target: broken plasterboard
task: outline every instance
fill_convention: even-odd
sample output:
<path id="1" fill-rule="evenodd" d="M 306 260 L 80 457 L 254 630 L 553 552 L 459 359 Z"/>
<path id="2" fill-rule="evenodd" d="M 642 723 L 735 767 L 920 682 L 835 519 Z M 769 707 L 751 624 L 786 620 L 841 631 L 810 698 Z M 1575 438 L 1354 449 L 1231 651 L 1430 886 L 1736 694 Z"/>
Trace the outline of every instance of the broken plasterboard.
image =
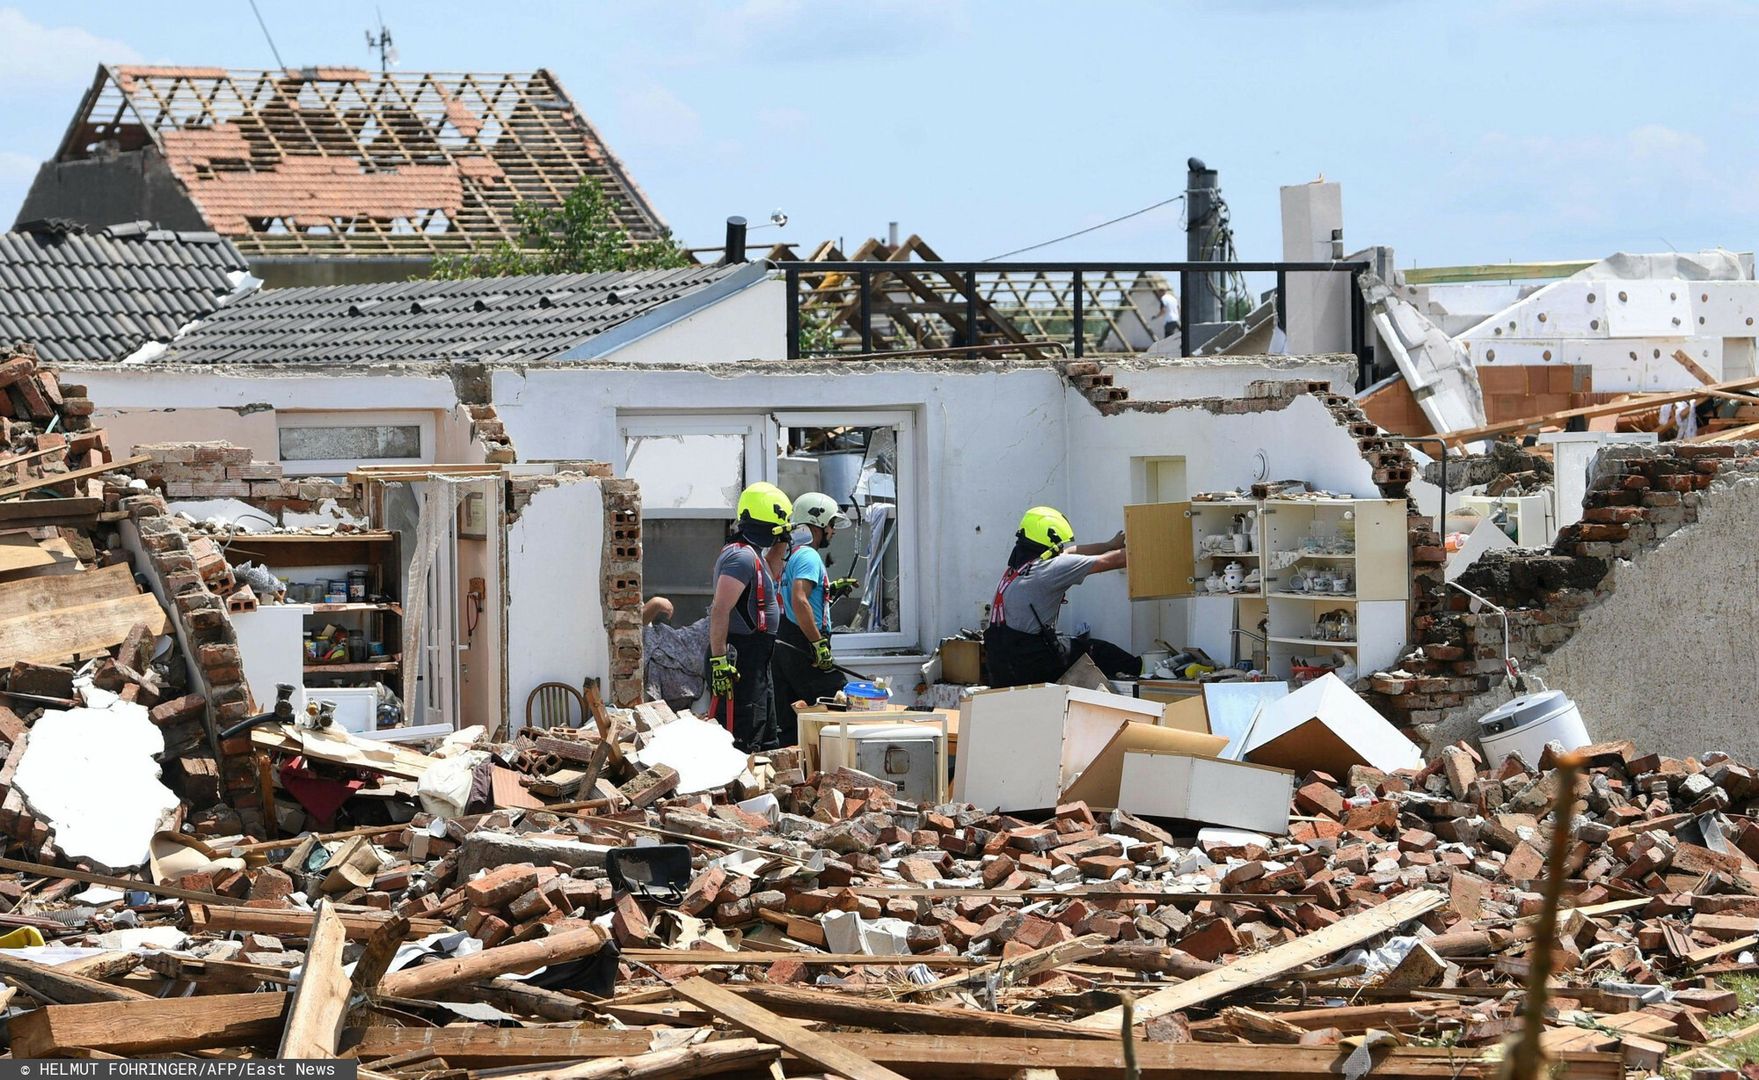
<path id="1" fill-rule="evenodd" d="M 1123 755 L 1118 800 L 1127 811 L 1137 816 L 1183 820 L 1280 835 L 1288 832 L 1288 815 L 1296 774 L 1289 770 L 1179 753 L 1133 750 Z"/>
<path id="2" fill-rule="evenodd" d="M 684 795 L 723 788 L 739 776 L 748 765 L 748 757 L 734 748 L 731 734 L 719 725 L 687 715 L 660 726 L 652 732 L 647 743 L 633 755 L 637 762 L 645 767 L 668 766 L 679 772 L 677 794 Z"/>
<path id="3" fill-rule="evenodd" d="M 1280 699 L 1265 704 L 1245 738 L 1242 759 L 1247 762 L 1305 772 L 1317 769 L 1343 779 L 1353 765 L 1364 764 L 1383 772 L 1424 767 L 1422 752 L 1334 674 L 1326 674 Z"/>
<path id="4" fill-rule="evenodd" d="M 1361 277 L 1361 290 L 1376 329 L 1434 431 L 1443 432 L 1479 427 L 1485 423 L 1482 393 L 1474 367 L 1462 348 L 1416 308 L 1375 275 L 1365 272 Z"/>
<path id="5" fill-rule="evenodd" d="M 1228 738 L 1227 746 L 1215 756 L 1229 760 L 1239 760 L 1245 735 L 1250 731 L 1260 709 L 1272 702 L 1287 696 L 1291 690 L 1288 682 L 1221 682 L 1204 684 L 1202 695 L 1211 733 Z"/>
<path id="6" fill-rule="evenodd" d="M 166 750 L 162 733 L 149 719 L 146 707 L 116 699 L 107 707 L 46 711 L 35 723 L 13 781 L 33 814 L 52 829 L 55 844 L 67 857 L 87 859 L 110 869 L 133 868 L 148 860 L 151 840 L 178 808 L 179 798 L 160 781 L 160 767 L 155 758 Z"/>
<path id="7" fill-rule="evenodd" d="M 1131 721 L 1118 728 L 1109 741 L 1061 794 L 1060 803 L 1083 801 L 1093 810 L 1123 809 L 1134 814 L 1137 808 L 1122 800 L 1120 781 L 1126 755 L 1133 751 L 1150 751 L 1188 754 L 1194 756 L 1213 757 L 1228 743 L 1224 737 Z"/>

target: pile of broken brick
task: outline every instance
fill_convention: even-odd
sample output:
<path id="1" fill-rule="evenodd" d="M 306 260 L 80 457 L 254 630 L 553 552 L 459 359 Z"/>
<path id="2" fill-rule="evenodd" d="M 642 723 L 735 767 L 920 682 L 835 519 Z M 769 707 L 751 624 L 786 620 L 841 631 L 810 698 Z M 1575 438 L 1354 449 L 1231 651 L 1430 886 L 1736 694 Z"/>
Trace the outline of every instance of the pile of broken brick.
<path id="1" fill-rule="evenodd" d="M 1423 771 L 1304 777 L 1288 837 L 1182 830 L 1073 803 L 1031 821 L 961 805 L 913 806 L 888 781 L 846 769 L 806 775 L 792 749 L 761 757 L 726 787 L 680 796 L 676 770 L 634 765 L 641 716 L 608 709 L 608 743 L 586 730 L 523 733 L 494 752 L 533 771 L 597 761 L 604 772 L 573 800 L 275 839 L 185 833 L 182 841 L 212 864 L 169 881 L 33 865 L 0 885 L 11 910 L 0 923 L 35 928 L 66 950 L 53 961 L 0 951 L 13 1056 L 157 1055 L 240 1046 L 260 1055 L 353 1056 L 382 1076 L 493 1068 L 508 1075 L 620 1076 L 766 1075 L 775 1061 L 790 1075 L 1011 1077 L 1030 1066 L 1074 1076 L 1120 1075 L 1128 1053 L 1148 1077 L 1202 1070 L 1335 1073 L 1350 1054 L 1369 1052 L 1378 1076 L 1489 1075 L 1522 1023 L 1538 961 L 1549 965 L 1539 1044 L 1575 1077 L 1658 1069 L 1663 1059 L 1717 1067 L 1719 1034 L 1743 1025 L 1741 1001 L 1719 978 L 1752 970 L 1759 945 L 1759 827 L 1745 813 L 1759 801 L 1759 772 L 1726 758 L 1666 760 L 1624 743 L 1586 747 L 1566 782 L 1551 760 L 1484 762 L 1466 745 L 1449 746 Z M 1547 858 L 1562 859 L 1561 909 L 1546 907 Z M 1556 927 L 1541 961 L 1539 929 Z"/>

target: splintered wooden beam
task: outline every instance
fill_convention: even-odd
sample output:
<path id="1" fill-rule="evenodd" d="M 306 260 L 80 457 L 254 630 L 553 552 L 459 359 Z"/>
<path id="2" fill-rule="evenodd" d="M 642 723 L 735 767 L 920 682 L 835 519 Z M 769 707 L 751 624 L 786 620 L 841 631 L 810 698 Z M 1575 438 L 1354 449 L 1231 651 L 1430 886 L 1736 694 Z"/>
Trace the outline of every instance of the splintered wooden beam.
<path id="1" fill-rule="evenodd" d="M 1159 1017 L 1198 1005 L 1225 994 L 1258 984 L 1320 960 L 1397 927 L 1446 903 L 1446 894 L 1436 889 L 1419 889 L 1403 893 L 1365 911 L 1345 917 L 1334 924 L 1142 998 L 1134 1003 L 1134 1022 L 1139 1025 Z M 1079 1028 L 1117 1033 L 1125 1016 L 1122 1007 L 1103 1011 L 1075 1022 Z"/>
<path id="2" fill-rule="evenodd" d="M 280 1034 L 287 993 L 271 992 L 46 1006 L 14 1017 L 8 1022 L 13 1058 L 38 1058 L 58 1055 L 80 1048 L 128 1056 L 150 1056 L 201 1049 L 253 1045 L 274 1046 Z"/>
<path id="3" fill-rule="evenodd" d="M 906 990 L 905 994 L 912 996 L 949 989 L 968 984 L 981 984 L 992 975 L 1002 982 L 1012 982 L 1096 955 L 1110 945 L 1109 940 L 1102 935 L 1092 934 L 1048 946 L 1014 958 L 983 965 L 970 971 Z"/>
<path id="4" fill-rule="evenodd" d="M 319 899 L 307 937 L 306 953 L 277 1056 L 283 1059 L 326 1059 L 335 1057 L 350 994 L 351 981 L 343 966 L 343 951 L 346 940 L 345 928 L 328 900 Z"/>
<path id="5" fill-rule="evenodd" d="M 777 985 L 755 984 L 735 987 L 735 992 L 783 1016 L 885 1030 L 898 1030 L 932 1034 L 1046 1038 L 1111 1039 L 1111 1033 L 1085 1031 L 1060 1020 L 972 1010 L 962 1006 L 925 1005 L 880 998 L 865 998 L 847 993 Z"/>
<path id="6" fill-rule="evenodd" d="M 907 1080 L 902 1075 L 881 1065 L 840 1043 L 796 1024 L 701 977 L 695 977 L 678 984 L 674 989 L 679 996 L 759 1038 L 778 1045 L 817 1068 L 851 1080 Z"/>
<path id="7" fill-rule="evenodd" d="M 0 955 L 0 978 L 23 987 L 45 1000 L 60 1004 L 72 1004 L 144 1000 L 155 1000 L 148 994 L 17 957 Z M 136 958 L 129 957 L 130 968 L 137 962 Z"/>
<path id="8" fill-rule="evenodd" d="M 380 990 L 385 996 L 424 999 L 443 990 L 508 974 L 523 974 L 551 964 L 559 964 L 596 954 L 608 939 L 608 934 L 594 925 L 543 938 L 485 949 L 463 957 L 440 960 L 389 974 L 379 981 Z"/>

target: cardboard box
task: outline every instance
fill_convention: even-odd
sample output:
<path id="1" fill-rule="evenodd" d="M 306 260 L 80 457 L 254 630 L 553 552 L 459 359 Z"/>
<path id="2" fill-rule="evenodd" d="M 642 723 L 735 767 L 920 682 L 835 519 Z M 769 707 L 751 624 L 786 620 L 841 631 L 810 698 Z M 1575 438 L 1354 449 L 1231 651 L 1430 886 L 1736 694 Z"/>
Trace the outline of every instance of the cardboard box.
<path id="1" fill-rule="evenodd" d="M 1118 799 L 1132 814 L 1202 823 L 1279 835 L 1288 833 L 1288 816 L 1296 775 L 1293 771 L 1189 754 L 1151 750 L 1130 750 L 1123 754 Z"/>
<path id="2" fill-rule="evenodd" d="M 942 669 L 942 681 L 958 684 L 976 685 L 984 683 L 983 674 L 984 647 L 982 642 L 956 638 L 942 639 L 939 647 Z"/>

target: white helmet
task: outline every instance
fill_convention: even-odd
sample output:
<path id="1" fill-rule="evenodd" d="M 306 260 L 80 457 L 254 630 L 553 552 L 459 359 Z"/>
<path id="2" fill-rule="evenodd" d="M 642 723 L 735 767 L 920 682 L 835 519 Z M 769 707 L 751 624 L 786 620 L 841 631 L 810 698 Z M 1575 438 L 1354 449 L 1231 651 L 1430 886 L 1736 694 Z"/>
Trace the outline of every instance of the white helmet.
<path id="1" fill-rule="evenodd" d="M 817 492 L 807 492 L 794 500 L 790 521 L 791 525 L 812 525 L 832 531 L 848 527 L 851 523 L 849 518 L 841 512 L 836 502 L 830 496 Z"/>

